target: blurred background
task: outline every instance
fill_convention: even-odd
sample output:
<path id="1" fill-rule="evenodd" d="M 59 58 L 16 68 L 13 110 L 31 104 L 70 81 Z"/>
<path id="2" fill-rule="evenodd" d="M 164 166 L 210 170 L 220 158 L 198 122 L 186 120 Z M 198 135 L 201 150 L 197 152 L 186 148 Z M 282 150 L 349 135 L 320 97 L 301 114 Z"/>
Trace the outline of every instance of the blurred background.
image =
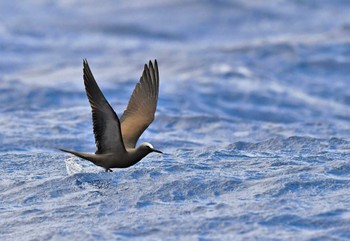
<path id="1" fill-rule="evenodd" d="M 315 239 L 350 238 L 349 174 L 350 98 L 350 2 L 345 0 L 268 0 L 217 0 L 123 1 L 41 0 L 16 2 L 3 0 L 0 4 L 0 171 L 3 180 L 0 184 L 0 236 L 2 240 L 58 239 L 77 238 L 108 240 L 119 238 L 163 238 L 208 240 L 213 239 L 296 238 Z M 92 131 L 90 107 L 85 94 L 82 76 L 82 58 L 87 58 L 98 83 L 119 116 L 123 113 L 134 87 L 141 75 L 144 63 L 157 58 L 160 72 L 160 94 L 155 120 L 139 141 L 149 141 L 158 149 L 170 154 L 162 157 L 151 155 L 134 167 L 109 174 L 99 173 L 99 169 L 82 169 L 68 176 L 69 165 L 63 161 L 69 156 L 57 151 L 58 147 L 94 153 L 95 147 Z"/>

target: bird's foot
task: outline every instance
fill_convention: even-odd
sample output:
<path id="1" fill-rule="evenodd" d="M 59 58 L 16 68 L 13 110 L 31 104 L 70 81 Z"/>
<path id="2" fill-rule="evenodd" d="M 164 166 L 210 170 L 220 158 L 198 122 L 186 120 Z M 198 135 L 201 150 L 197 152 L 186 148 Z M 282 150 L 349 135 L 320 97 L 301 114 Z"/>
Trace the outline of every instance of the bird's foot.
<path id="1" fill-rule="evenodd" d="M 107 171 L 105 172 L 114 172 L 109 168 L 105 170 Z"/>

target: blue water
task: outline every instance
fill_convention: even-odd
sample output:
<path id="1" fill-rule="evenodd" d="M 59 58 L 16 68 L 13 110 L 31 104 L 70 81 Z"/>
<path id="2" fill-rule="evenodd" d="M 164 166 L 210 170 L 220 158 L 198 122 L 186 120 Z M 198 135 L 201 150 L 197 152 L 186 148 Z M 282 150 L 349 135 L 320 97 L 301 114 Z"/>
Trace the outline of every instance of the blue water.
<path id="1" fill-rule="evenodd" d="M 308 240 L 350 240 L 350 13 L 350 2 L 345 0 L 271 1 L 219 0 L 125 1 L 92 1 L 72 0 L 4 1 L 0 4 L 0 240 Z M 87 58 L 97 81 L 117 113 L 122 114 L 146 61 L 157 58 L 159 64 L 161 83 L 156 119 L 139 141 L 149 141 L 166 155 L 151 154 L 131 168 L 105 173 L 100 168 L 61 152 L 57 148 L 65 148 L 89 152 L 95 152 L 90 109 L 84 90 L 82 78 L 82 58 Z"/>

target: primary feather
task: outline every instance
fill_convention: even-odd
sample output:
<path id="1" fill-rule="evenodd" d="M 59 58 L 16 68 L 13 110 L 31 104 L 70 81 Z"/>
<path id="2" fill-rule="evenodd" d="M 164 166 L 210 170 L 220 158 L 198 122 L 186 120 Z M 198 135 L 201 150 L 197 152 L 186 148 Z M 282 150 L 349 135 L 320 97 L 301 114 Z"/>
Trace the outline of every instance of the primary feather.
<path id="1" fill-rule="evenodd" d="M 151 124 L 154 119 L 157 104 L 159 88 L 159 74 L 157 61 L 155 59 L 154 66 L 150 60 L 149 64 L 144 66 L 143 73 L 132 94 L 126 109 L 123 114 L 121 118 L 121 130 L 123 138 L 124 143 L 126 148 L 135 148 L 137 141 L 146 128 Z"/>

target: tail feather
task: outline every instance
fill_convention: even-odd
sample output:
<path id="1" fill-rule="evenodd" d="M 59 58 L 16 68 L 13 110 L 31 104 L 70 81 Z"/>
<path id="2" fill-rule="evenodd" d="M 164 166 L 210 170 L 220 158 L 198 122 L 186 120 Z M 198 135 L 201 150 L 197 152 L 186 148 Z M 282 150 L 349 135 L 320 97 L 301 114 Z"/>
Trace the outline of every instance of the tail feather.
<path id="1" fill-rule="evenodd" d="M 93 162 L 92 154 L 78 152 L 70 150 L 64 149 L 59 148 L 60 151 L 61 149 L 61 151 L 69 153 L 79 157 Z"/>

